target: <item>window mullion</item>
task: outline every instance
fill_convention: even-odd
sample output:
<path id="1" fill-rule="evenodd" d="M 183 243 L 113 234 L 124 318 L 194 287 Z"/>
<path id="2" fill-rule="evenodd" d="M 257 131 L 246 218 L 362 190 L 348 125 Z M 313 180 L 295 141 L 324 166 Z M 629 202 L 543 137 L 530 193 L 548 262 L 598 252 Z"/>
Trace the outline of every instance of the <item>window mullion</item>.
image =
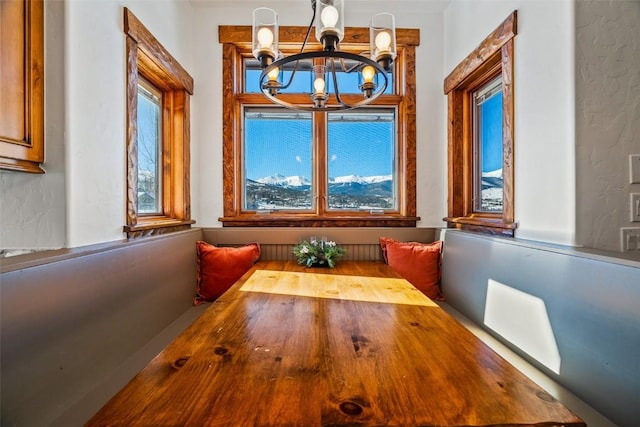
<path id="1" fill-rule="evenodd" d="M 327 182 L 328 182 L 327 159 L 327 114 L 322 112 L 315 112 L 313 115 L 314 124 L 313 141 L 314 152 L 313 171 L 314 193 L 316 205 L 316 212 L 320 215 L 326 214 L 328 207 Z"/>

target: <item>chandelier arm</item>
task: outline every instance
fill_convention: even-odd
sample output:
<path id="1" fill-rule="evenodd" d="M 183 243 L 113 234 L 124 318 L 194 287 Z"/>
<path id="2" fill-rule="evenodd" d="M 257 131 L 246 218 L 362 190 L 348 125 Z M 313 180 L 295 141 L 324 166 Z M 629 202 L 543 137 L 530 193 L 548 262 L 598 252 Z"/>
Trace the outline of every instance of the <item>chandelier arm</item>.
<path id="1" fill-rule="evenodd" d="M 349 73 L 349 71 L 346 66 L 345 60 L 342 58 L 341 57 L 339 61 L 340 63 L 340 67 L 342 71 Z"/>
<path id="2" fill-rule="evenodd" d="M 335 59 L 331 57 L 331 71 L 334 87 L 335 92 L 336 100 L 339 104 L 343 106 L 347 109 L 353 108 L 343 101 L 340 96 L 338 84 L 335 67 Z M 343 57 L 339 59 L 343 60 Z"/>
<path id="3" fill-rule="evenodd" d="M 272 102 L 293 110 L 310 111 L 335 111 L 353 109 L 369 104 L 379 97 L 386 89 L 388 82 L 388 78 L 386 72 L 380 64 L 364 56 L 345 52 L 337 51 L 330 52 L 322 51 L 313 51 L 296 54 L 286 57 L 274 62 L 265 68 L 263 70 L 259 80 L 261 89 L 264 96 Z M 283 69 L 284 65 L 288 64 L 294 61 L 299 61 L 316 58 L 341 58 L 358 62 L 374 67 L 378 73 L 382 75 L 383 81 L 370 98 L 366 98 L 351 105 L 326 105 L 323 107 L 316 107 L 312 105 L 294 105 L 270 93 L 270 89 L 265 82 L 270 71 L 277 67 Z M 278 89 L 285 88 L 279 84 Z"/>
<path id="4" fill-rule="evenodd" d="M 278 87 L 278 89 L 286 89 L 290 86 L 293 81 L 298 68 L 299 61 L 296 61 L 288 82 L 284 85 Z M 282 72 L 283 72 L 284 75 L 284 69 Z"/>

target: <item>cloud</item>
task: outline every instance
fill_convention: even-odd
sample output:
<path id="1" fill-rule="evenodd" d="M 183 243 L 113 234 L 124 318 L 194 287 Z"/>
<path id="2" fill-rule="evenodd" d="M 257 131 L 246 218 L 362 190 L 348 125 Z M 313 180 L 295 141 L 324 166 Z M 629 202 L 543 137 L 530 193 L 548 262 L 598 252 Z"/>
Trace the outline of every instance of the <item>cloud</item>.
<path id="1" fill-rule="evenodd" d="M 337 156 L 338 155 L 335 154 L 331 155 L 331 159 L 329 160 L 333 161 L 337 160 Z"/>
<path id="2" fill-rule="evenodd" d="M 295 162 L 302 163 L 302 160 L 300 155 L 296 155 L 295 160 L 297 161 Z"/>

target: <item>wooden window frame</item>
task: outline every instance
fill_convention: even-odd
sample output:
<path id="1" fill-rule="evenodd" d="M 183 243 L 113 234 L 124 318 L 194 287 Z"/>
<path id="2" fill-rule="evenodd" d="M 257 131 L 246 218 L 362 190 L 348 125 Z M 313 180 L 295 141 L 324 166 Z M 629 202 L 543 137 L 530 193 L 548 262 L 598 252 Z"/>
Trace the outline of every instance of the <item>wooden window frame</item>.
<path id="1" fill-rule="evenodd" d="M 23 68 L 22 85 L 24 111 L 21 117 L 22 135 L 0 135 L 0 169 L 4 169 L 32 173 L 45 173 L 40 164 L 45 161 L 44 132 L 44 35 L 43 0 L 24 0 L 23 24 L 13 22 L 9 25 L 2 25 L 3 31 L 10 31 L 16 38 L 21 39 L 24 46 Z M 6 61 L 11 62 L 17 59 L 10 56 L 2 55 L 2 68 Z M 11 37 L 3 38 L 3 43 L 11 43 Z M 2 85 L 8 84 L 2 74 Z M 0 51 L 5 50 L 0 45 Z"/>
<path id="2" fill-rule="evenodd" d="M 251 55 L 251 26 L 219 26 L 219 42 L 223 44 L 223 190 L 224 216 L 218 219 L 226 226 L 241 226 L 287 227 L 291 226 L 310 227 L 330 226 L 335 227 L 415 227 L 418 220 L 416 206 L 416 103 L 415 48 L 419 43 L 419 29 L 397 29 L 396 34 L 398 52 L 394 77 L 395 90 L 393 95 L 382 95 L 393 102 L 388 103 L 378 100 L 370 105 L 395 107 L 397 112 L 396 127 L 399 158 L 397 174 L 398 185 L 398 207 L 394 212 L 376 215 L 366 212 L 340 212 L 322 208 L 310 213 L 274 212 L 267 215 L 250 212 L 243 212 L 241 196 L 242 188 L 241 157 L 242 113 L 244 105 L 266 104 L 262 93 L 243 93 L 243 70 L 243 59 Z M 307 27 L 280 27 L 279 42 L 282 51 L 297 51 L 306 33 Z M 368 28 L 347 28 L 341 46 L 345 50 L 368 50 Z M 308 45 L 311 49 L 321 49 L 320 45 L 310 41 Z"/>
<path id="3" fill-rule="evenodd" d="M 455 228 L 509 236 L 513 237 L 517 224 L 514 220 L 514 100 L 513 73 L 514 38 L 517 33 L 517 12 L 515 11 L 504 21 L 444 79 L 444 91 L 448 99 L 448 215 L 443 219 L 449 228 Z M 478 212 L 474 211 L 473 196 L 474 164 L 472 95 L 475 90 L 498 75 L 502 75 L 503 107 L 503 211 L 499 213 Z"/>
<path id="4" fill-rule="evenodd" d="M 126 141 L 127 163 L 127 224 L 123 227 L 128 238 L 158 234 L 187 229 L 196 221 L 191 220 L 190 203 L 190 97 L 193 93 L 193 79 L 148 30 L 128 9 L 124 7 L 124 31 L 126 35 L 127 75 L 126 95 L 127 99 L 127 137 Z M 162 167 L 162 215 L 139 215 L 137 190 L 138 186 L 137 147 L 137 100 L 139 75 L 143 77 L 162 92 L 162 138 L 163 142 Z"/>

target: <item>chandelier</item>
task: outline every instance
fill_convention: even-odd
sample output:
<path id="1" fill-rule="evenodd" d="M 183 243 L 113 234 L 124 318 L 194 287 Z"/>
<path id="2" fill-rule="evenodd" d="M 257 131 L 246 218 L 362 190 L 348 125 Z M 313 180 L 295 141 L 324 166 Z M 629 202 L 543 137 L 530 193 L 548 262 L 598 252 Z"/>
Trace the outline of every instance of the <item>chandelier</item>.
<path id="1" fill-rule="evenodd" d="M 387 13 L 381 13 L 373 16 L 369 27 L 370 43 L 370 50 L 359 55 L 339 50 L 339 44 L 344 35 L 344 0 L 311 0 L 313 15 L 299 53 L 285 57 L 278 49 L 278 17 L 274 10 L 262 7 L 254 10 L 253 15 L 252 42 L 253 55 L 259 60 L 262 71 L 259 78 L 259 86 L 263 94 L 274 103 L 296 110 L 317 111 L 330 111 L 354 109 L 371 103 L 383 93 L 389 83 L 388 73 L 396 56 L 395 26 L 394 15 Z M 293 104 L 277 96 L 283 91 L 291 87 L 296 77 L 302 75 L 309 74 L 310 103 Z M 358 74 L 358 87 L 363 96 L 361 100 L 349 103 L 345 101 L 339 90 L 339 75 L 353 75 Z M 323 50 L 305 52 L 305 48 L 314 23 L 317 41 L 322 45 Z M 308 64 L 313 63 L 310 73 L 303 73 L 301 64 Z M 329 102 L 332 96 L 335 102 Z"/>

